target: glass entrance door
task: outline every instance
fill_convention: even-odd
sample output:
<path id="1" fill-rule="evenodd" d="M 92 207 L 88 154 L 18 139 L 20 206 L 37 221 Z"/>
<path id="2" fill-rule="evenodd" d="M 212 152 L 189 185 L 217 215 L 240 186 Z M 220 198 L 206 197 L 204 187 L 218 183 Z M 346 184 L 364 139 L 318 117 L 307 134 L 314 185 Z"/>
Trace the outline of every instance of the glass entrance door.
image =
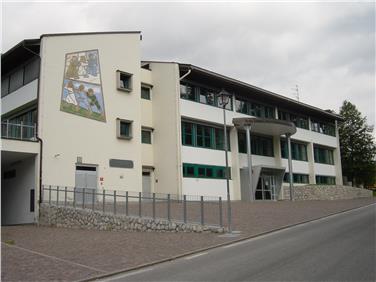
<path id="1" fill-rule="evenodd" d="M 276 179 L 275 175 L 269 175 L 262 174 L 260 177 L 256 190 L 255 195 L 255 199 L 258 200 L 275 200 L 276 198 L 275 192 L 276 190 Z"/>

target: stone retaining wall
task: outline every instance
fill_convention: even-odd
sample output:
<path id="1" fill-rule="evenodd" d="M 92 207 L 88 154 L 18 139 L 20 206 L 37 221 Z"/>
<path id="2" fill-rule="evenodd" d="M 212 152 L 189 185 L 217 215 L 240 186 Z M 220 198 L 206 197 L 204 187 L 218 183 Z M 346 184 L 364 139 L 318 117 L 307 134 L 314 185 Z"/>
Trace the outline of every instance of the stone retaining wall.
<path id="1" fill-rule="evenodd" d="M 109 214 L 103 214 L 100 212 L 87 209 L 76 209 L 68 207 L 61 207 L 51 206 L 47 204 L 40 204 L 40 211 L 39 224 L 45 226 L 49 226 L 71 228 L 77 228 L 114 231 L 169 232 L 174 232 L 221 233 L 225 233 L 225 228 L 221 227 L 178 222 L 172 222 L 167 220 L 161 219 L 143 218 Z"/>
<path id="2" fill-rule="evenodd" d="M 294 200 L 325 200 L 348 199 L 363 198 L 368 197 L 372 197 L 372 191 L 366 189 L 348 186 L 336 185 L 307 185 L 303 186 L 294 186 Z M 289 187 L 285 187 L 283 192 L 286 197 L 284 198 L 289 200 Z"/>

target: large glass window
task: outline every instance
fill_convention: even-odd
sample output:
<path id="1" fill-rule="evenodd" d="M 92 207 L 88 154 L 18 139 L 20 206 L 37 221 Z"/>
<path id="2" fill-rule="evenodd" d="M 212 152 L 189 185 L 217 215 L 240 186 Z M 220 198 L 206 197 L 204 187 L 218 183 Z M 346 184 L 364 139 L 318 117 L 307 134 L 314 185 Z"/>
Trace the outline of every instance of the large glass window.
<path id="1" fill-rule="evenodd" d="M 332 136 L 336 136 L 335 131 L 335 126 L 332 124 L 312 120 L 311 123 L 311 127 L 312 131 L 318 132 L 324 134 Z"/>
<path id="2" fill-rule="evenodd" d="M 210 105 L 216 105 L 215 100 L 215 96 L 213 91 L 212 90 L 201 87 L 197 89 L 199 89 L 199 99 L 200 103 L 202 103 Z"/>
<path id="3" fill-rule="evenodd" d="M 181 98 L 193 101 L 196 101 L 196 97 L 194 89 L 194 87 L 186 84 L 181 84 L 180 86 L 180 90 Z"/>
<path id="4" fill-rule="evenodd" d="M 337 184 L 336 183 L 336 178 L 333 176 L 328 176 L 316 175 L 316 184 L 333 185 Z"/>
<path id="5" fill-rule="evenodd" d="M 267 118 L 275 118 L 274 108 L 269 106 L 262 105 L 257 103 L 236 99 L 235 102 L 235 109 L 237 112 L 253 116 Z"/>
<path id="6" fill-rule="evenodd" d="M 222 166 L 205 165 L 201 164 L 183 163 L 183 177 L 200 178 L 224 179 L 226 179 L 226 168 Z M 229 178 L 231 178 L 231 174 L 230 173 L 231 169 L 229 167 Z"/>
<path id="7" fill-rule="evenodd" d="M 331 149 L 330 149 L 317 146 L 314 146 L 314 159 L 316 163 L 319 163 L 335 165 L 334 164 L 333 150 Z"/>
<path id="8" fill-rule="evenodd" d="M 298 142 L 291 141 L 291 149 L 292 159 L 295 160 L 306 161 L 308 160 L 307 153 L 307 145 L 300 143 L 296 143 Z M 288 158 L 288 149 L 286 140 L 281 140 L 281 154 L 282 158 Z"/>
<path id="9" fill-rule="evenodd" d="M 206 125 L 198 124 L 190 122 L 186 122 L 182 121 L 182 143 L 183 145 L 199 147 L 206 148 L 224 150 L 224 138 L 223 129 Z M 229 132 L 228 133 L 228 139 L 227 137 L 228 145 L 228 149 L 230 149 Z"/>
<path id="10" fill-rule="evenodd" d="M 19 69 L 12 74 L 10 75 L 10 79 L 9 92 L 12 92 L 16 90 L 22 86 L 23 86 L 23 82 L 24 68 L 20 68 L 22 69 Z"/>
<path id="11" fill-rule="evenodd" d="M 293 173 L 293 183 L 297 183 L 308 184 L 309 182 L 309 175 L 305 174 L 301 174 Z M 285 173 L 284 176 L 283 181 L 285 182 L 289 182 L 289 173 Z"/>
<path id="12" fill-rule="evenodd" d="M 30 63 L 25 66 L 24 75 L 24 84 L 26 84 L 39 77 L 39 59 L 37 59 L 30 62 Z"/>
<path id="13" fill-rule="evenodd" d="M 255 135 L 251 135 L 251 153 L 255 155 L 270 156 L 274 156 L 273 147 L 273 139 L 272 137 L 268 137 Z M 246 137 L 246 133 L 243 131 L 239 131 L 238 134 L 238 142 L 239 152 L 242 153 L 247 153 Z"/>
<path id="14" fill-rule="evenodd" d="M 151 92 L 149 87 L 146 87 L 142 86 L 141 89 L 141 97 L 142 99 L 151 100 L 151 97 L 150 92 Z"/>
<path id="15" fill-rule="evenodd" d="M 279 110 L 278 113 L 278 118 L 281 120 L 290 121 L 294 123 L 296 127 L 302 128 L 305 129 L 309 129 L 308 124 L 308 118 L 306 117 Z"/>

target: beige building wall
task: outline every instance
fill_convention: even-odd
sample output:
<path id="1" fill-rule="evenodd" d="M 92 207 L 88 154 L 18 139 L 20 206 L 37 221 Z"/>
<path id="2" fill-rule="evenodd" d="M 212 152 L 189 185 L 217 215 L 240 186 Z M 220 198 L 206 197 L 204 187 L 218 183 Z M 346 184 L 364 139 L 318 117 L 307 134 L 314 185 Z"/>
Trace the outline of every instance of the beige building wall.
<path id="1" fill-rule="evenodd" d="M 150 63 L 153 81 L 159 81 L 153 85 L 152 94 L 152 104 L 153 126 L 154 130 L 153 135 L 154 163 L 155 167 L 154 175 L 155 179 L 155 191 L 161 193 L 166 193 L 181 194 L 182 171 L 181 156 L 181 122 L 179 106 L 179 97 L 180 89 L 178 64 L 174 63 Z"/>
<path id="2" fill-rule="evenodd" d="M 114 34 L 88 34 L 56 36 L 46 36 L 41 38 L 41 68 L 39 94 L 39 135 L 43 140 L 43 184 L 75 186 L 75 167 L 78 157 L 82 157 L 82 163 L 98 165 L 98 177 L 103 177 L 102 187 L 109 189 L 123 189 L 136 191 L 141 189 L 142 170 L 141 151 L 141 109 L 140 86 L 141 82 L 140 71 L 140 35 L 136 33 L 118 33 Z M 98 49 L 106 120 L 103 122 L 60 111 L 60 104 L 62 92 L 65 60 L 66 53 L 89 50 Z M 132 140 L 118 139 L 116 131 L 116 118 L 132 120 Z M 118 70 L 133 74 L 132 79 L 133 89 L 130 93 L 117 90 L 117 81 L 116 74 Z M 109 167 L 109 159 L 132 160 L 135 168 L 129 169 Z"/>

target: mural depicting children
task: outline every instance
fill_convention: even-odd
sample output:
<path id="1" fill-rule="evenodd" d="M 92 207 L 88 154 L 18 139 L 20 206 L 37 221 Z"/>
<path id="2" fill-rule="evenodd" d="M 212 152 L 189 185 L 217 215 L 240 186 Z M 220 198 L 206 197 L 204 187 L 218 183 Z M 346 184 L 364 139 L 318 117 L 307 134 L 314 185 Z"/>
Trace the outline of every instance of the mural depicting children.
<path id="1" fill-rule="evenodd" d="M 96 96 L 95 97 L 94 90 L 91 88 L 89 88 L 87 92 L 87 99 L 88 97 L 90 107 L 89 108 L 90 111 L 94 111 L 100 113 L 101 111 L 101 107 Z"/>
<path id="2" fill-rule="evenodd" d="M 100 121 L 106 121 L 104 102 L 102 90 L 100 67 L 98 50 L 89 50 L 87 51 L 80 51 L 66 54 L 65 61 L 63 89 L 61 98 L 60 109 L 62 111 L 80 116 Z"/>
<path id="3" fill-rule="evenodd" d="M 67 91 L 68 92 L 66 98 L 65 96 L 65 100 L 66 102 L 74 105 L 77 106 L 78 104 L 76 99 L 74 86 L 72 81 L 70 81 L 66 84 L 65 88 Z"/>
<path id="4" fill-rule="evenodd" d="M 65 76 L 66 78 L 77 79 L 79 78 L 79 68 L 80 64 L 77 56 L 72 56 L 72 57 L 69 62 L 69 64 L 67 68 Z"/>
<path id="5" fill-rule="evenodd" d="M 88 58 L 87 73 L 93 76 L 97 76 L 98 72 L 98 68 L 97 57 L 94 53 L 89 53 Z"/>

